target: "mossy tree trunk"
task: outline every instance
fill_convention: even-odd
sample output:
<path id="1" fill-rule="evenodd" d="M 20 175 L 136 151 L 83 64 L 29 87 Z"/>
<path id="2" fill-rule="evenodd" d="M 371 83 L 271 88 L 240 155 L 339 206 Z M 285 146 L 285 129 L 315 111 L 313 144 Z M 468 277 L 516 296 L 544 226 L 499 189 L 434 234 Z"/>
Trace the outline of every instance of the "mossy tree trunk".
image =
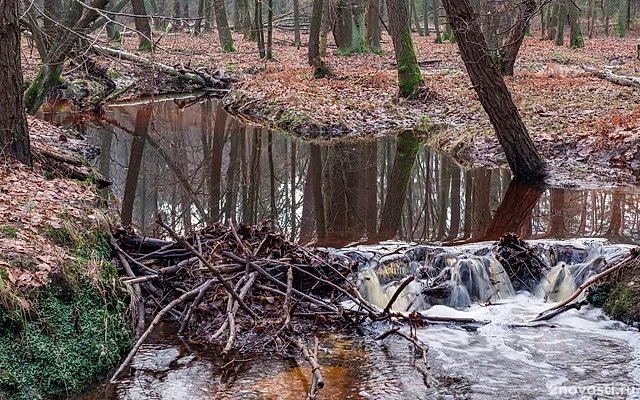
<path id="1" fill-rule="evenodd" d="M 225 2 L 224 0 L 213 0 L 215 11 L 215 15 L 219 38 L 222 50 L 226 52 L 234 52 L 236 51 L 228 24 Z"/>
<path id="2" fill-rule="evenodd" d="M 151 39 L 151 29 L 144 2 L 144 0 L 131 0 L 133 11 L 136 16 L 135 19 L 135 26 L 139 36 L 139 44 L 138 49 L 142 51 L 151 51 L 153 45 Z"/>
<path id="3" fill-rule="evenodd" d="M 366 7 L 367 7 L 366 16 L 366 44 L 370 52 L 378 54 L 381 53 L 381 35 L 380 12 L 380 0 L 367 0 Z"/>
<path id="4" fill-rule="evenodd" d="M 84 8 L 80 3 L 76 2 L 72 3 L 62 22 L 63 28 L 58 29 L 57 35 L 48 52 L 36 77 L 24 94 L 24 101 L 28 113 L 35 114 L 39 108 L 46 100 L 49 94 L 55 85 L 60 82 L 62 70 L 66 57 L 78 40 L 78 36 L 85 35 L 94 28 L 90 26 L 98 18 L 100 10 L 104 10 L 109 0 L 95 0 L 90 4 L 91 8 Z"/>
<path id="5" fill-rule="evenodd" d="M 489 50 L 482 32 L 478 16 L 474 11 L 468 0 L 442 0 L 456 35 L 459 49 L 474 88 L 484 109 L 487 113 L 506 156 L 508 162 L 516 178 L 524 180 L 536 180 L 544 177 L 544 162 L 535 147 L 520 116 L 502 76 L 489 56 Z"/>
<path id="6" fill-rule="evenodd" d="M 565 7 L 567 11 L 567 14 L 570 27 L 570 38 L 569 47 L 573 49 L 578 48 L 584 48 L 584 41 L 581 29 L 579 18 L 579 11 L 578 7 L 574 4 L 573 0 L 565 0 Z"/>
<path id="7" fill-rule="evenodd" d="M 334 30 L 334 35 L 338 49 L 339 55 L 347 55 L 366 52 L 367 50 L 365 39 L 364 8 L 364 0 L 340 0 L 338 5 L 336 22 Z"/>
<path id="8" fill-rule="evenodd" d="M 387 10 L 389 17 L 389 30 L 393 41 L 398 71 L 398 83 L 401 97 L 410 97 L 414 95 L 418 87 L 422 85 L 423 81 L 420 69 L 417 60 L 411 33 L 409 22 L 408 8 L 405 0 L 387 0 Z"/>
<path id="9" fill-rule="evenodd" d="M 17 160 L 27 165 L 31 166 L 31 159 L 29 135 L 23 103 L 22 85 L 23 79 L 21 67 L 20 46 L 20 30 L 18 12 L 19 5 L 18 0 L 0 0 L 0 52 L 0 75 L 5 81 L 3 88 L 0 92 L 0 137 L 0 150 L 3 154 L 12 156 Z"/>

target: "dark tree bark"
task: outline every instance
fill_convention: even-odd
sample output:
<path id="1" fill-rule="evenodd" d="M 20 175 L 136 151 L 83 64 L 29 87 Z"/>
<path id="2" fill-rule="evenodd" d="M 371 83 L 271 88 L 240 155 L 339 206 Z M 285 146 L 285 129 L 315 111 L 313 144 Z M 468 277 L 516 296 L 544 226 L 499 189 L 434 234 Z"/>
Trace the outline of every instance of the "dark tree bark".
<path id="1" fill-rule="evenodd" d="M 31 166 L 31 159 L 29 133 L 26 121 L 22 90 L 23 77 L 21 68 L 20 45 L 20 31 L 18 13 L 18 0 L 0 0 L 0 75 L 4 81 L 3 87 L 0 91 L 0 154 L 8 155 L 27 165 Z"/>
<path id="2" fill-rule="evenodd" d="M 519 3 L 519 12 L 515 23 L 511 29 L 506 43 L 502 48 L 501 53 L 502 57 L 501 70 L 502 75 L 513 76 L 515 61 L 525 35 L 526 30 L 530 20 L 534 15 L 536 11 L 536 0 L 525 0 Z"/>
<path id="3" fill-rule="evenodd" d="M 389 20 L 389 29 L 393 41 L 398 72 L 398 83 L 401 97 L 410 97 L 414 95 L 418 87 L 422 85 L 423 81 L 420 69 L 417 60 L 410 28 L 408 10 L 406 0 L 388 0 L 387 5 Z"/>
<path id="4" fill-rule="evenodd" d="M 322 20 L 323 0 L 314 0 L 313 3 L 310 30 L 308 50 L 308 62 L 310 66 L 315 66 L 317 62 L 317 59 L 320 55 L 320 32 Z"/>
<path id="5" fill-rule="evenodd" d="M 444 5 L 457 38 L 458 45 L 464 62 L 475 90 L 484 109 L 487 113 L 506 156 L 511 169 L 516 178 L 523 180 L 537 180 L 544 177 L 544 163 L 528 133 L 526 128 L 520 117 L 509 91 L 500 73 L 496 68 L 489 54 L 486 42 L 482 33 L 479 19 L 467 0 L 444 0 Z"/>

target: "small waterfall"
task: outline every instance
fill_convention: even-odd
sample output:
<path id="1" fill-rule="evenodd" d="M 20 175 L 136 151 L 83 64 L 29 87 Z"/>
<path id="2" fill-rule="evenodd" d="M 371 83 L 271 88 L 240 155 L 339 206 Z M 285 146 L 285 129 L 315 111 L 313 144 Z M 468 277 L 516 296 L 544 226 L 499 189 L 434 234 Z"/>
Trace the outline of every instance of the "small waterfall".
<path id="1" fill-rule="evenodd" d="M 393 282 L 386 285 L 381 285 L 377 274 L 372 268 L 359 272 L 358 287 L 362 295 L 371 303 L 382 309 L 386 306 L 397 290 L 400 284 L 400 281 Z M 402 292 L 392 306 L 392 311 L 413 311 L 421 308 L 423 302 L 418 298 L 422 285 L 414 281 L 404 288 Z"/>
<path id="2" fill-rule="evenodd" d="M 577 287 L 573 276 L 567 264 L 562 262 L 551 269 L 546 278 L 543 277 L 537 291 L 537 295 L 551 301 L 562 301 L 566 299 L 574 293 Z"/>
<path id="3" fill-rule="evenodd" d="M 515 295 L 515 290 L 504 267 L 493 254 L 489 246 L 463 246 L 456 248 L 440 248 L 421 246 L 409 246 L 405 244 L 394 249 L 386 246 L 382 248 L 368 247 L 363 249 L 337 250 L 337 254 L 355 261 L 359 265 L 356 281 L 360 291 L 372 304 L 384 308 L 406 276 L 413 275 L 418 278 L 405 288 L 392 307 L 396 311 L 424 310 L 434 305 L 443 305 L 463 310 L 474 303 L 495 302 Z M 572 295 L 578 286 L 613 263 L 627 255 L 631 246 L 621 245 L 607 245 L 601 241 L 581 242 L 577 241 L 535 242 L 531 244 L 541 249 L 543 258 L 552 265 L 536 288 L 535 295 L 549 301 L 560 302 Z"/>

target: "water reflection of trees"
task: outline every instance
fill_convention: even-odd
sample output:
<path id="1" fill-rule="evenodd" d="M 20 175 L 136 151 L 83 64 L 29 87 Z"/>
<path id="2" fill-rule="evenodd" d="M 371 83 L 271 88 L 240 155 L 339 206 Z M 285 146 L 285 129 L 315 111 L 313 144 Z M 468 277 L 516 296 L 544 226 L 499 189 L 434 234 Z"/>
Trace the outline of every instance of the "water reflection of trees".
<path id="1" fill-rule="evenodd" d="M 397 238 L 419 241 L 463 242 L 498 238 L 504 231 L 515 231 L 529 238 L 565 238 L 578 236 L 609 237 L 617 241 L 639 241 L 639 194 L 543 188 L 512 182 L 508 171 L 483 169 L 462 169 L 450 160 L 421 145 L 409 134 L 399 139 L 384 137 L 365 142 L 345 141 L 326 146 L 293 140 L 289 137 L 246 124 L 230 116 L 213 102 L 203 102 L 181 110 L 170 102 L 161 102 L 149 107 L 116 109 L 107 117 L 118 124 L 86 128 L 87 133 L 103 148 L 98 167 L 114 181 L 114 195 L 121 200 L 123 222 L 132 221 L 139 231 L 153 234 L 155 213 L 162 210 L 175 230 L 188 231 L 205 223 L 221 220 L 248 223 L 271 220 L 272 227 L 302 241 L 341 246 L 355 241 Z"/>

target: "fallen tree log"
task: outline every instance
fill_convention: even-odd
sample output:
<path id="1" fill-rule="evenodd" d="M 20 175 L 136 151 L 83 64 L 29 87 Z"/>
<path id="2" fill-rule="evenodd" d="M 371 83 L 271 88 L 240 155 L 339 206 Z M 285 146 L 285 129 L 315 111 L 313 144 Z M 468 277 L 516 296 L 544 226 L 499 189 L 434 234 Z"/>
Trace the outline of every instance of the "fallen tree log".
<path id="1" fill-rule="evenodd" d="M 194 84 L 200 85 L 205 87 L 226 88 L 230 85 L 231 79 L 218 71 L 212 74 L 203 69 L 195 70 L 188 70 L 184 68 L 179 69 L 128 52 L 94 44 L 90 47 L 97 52 L 106 55 L 146 66 Z"/>
<path id="2" fill-rule="evenodd" d="M 619 75 L 607 70 L 599 70 L 595 68 L 587 66 L 581 66 L 585 71 L 590 73 L 599 78 L 606 80 L 615 84 L 623 86 L 640 88 L 640 78 L 638 77 Z"/>

